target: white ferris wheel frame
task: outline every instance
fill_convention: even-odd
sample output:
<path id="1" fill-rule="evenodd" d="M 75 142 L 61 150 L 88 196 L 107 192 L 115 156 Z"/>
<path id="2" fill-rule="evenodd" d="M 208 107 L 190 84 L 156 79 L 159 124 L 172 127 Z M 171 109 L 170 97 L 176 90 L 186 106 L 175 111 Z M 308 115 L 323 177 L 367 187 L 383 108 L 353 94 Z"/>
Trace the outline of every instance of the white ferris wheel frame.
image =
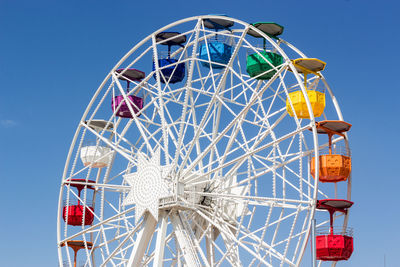
<path id="1" fill-rule="evenodd" d="M 62 252 L 61 243 L 84 234 L 78 233 L 73 235 L 66 239 L 61 237 L 62 229 L 62 221 L 61 223 L 63 195 L 65 188 L 65 181 L 68 176 L 68 171 L 74 150 L 76 146 L 81 129 L 85 127 L 94 134 L 93 130 L 86 126 L 84 122 L 96 100 L 107 83 L 111 79 L 117 79 L 115 72 L 134 52 L 150 40 L 153 40 L 153 49 L 157 52 L 155 36 L 159 33 L 188 22 L 197 21 L 196 25 L 200 25 L 204 19 L 220 19 L 221 16 L 196 16 L 180 20 L 170 24 L 160 29 L 149 35 L 132 48 L 112 69 L 98 88 L 85 111 L 75 132 L 71 146 L 69 150 L 63 174 L 63 181 L 60 188 L 57 227 L 57 238 L 59 257 L 59 263 L 62 267 Z M 302 77 L 298 72 L 285 52 L 281 47 L 280 43 L 284 44 L 297 53 L 300 57 L 307 58 L 301 51 L 283 39 L 279 39 L 279 43 L 275 42 L 272 38 L 248 23 L 230 17 L 228 19 L 244 27 L 239 42 L 243 41 L 244 37 L 249 29 L 251 29 L 267 40 L 284 59 L 284 64 L 287 64 L 287 68 L 280 69 L 290 69 L 296 79 L 299 86 L 304 96 L 307 96 L 307 89 L 304 87 Z M 130 238 L 137 233 L 142 225 L 145 225 L 140 232 L 138 238 L 139 242 L 134 244 L 135 255 L 139 255 L 139 258 L 135 257 L 131 257 L 128 264 L 136 264 L 141 261 L 146 249 L 144 243 L 149 242 L 156 226 L 158 222 L 146 214 L 145 218 L 128 233 L 121 246 Z M 315 213 L 315 208 L 318 192 L 318 172 L 316 172 L 313 187 L 313 193 L 310 210 L 310 214 L 305 225 L 306 232 L 304 234 L 305 237 L 302 242 L 296 262 L 290 263 L 298 267 L 304 254 L 311 227 L 311 221 L 314 217 Z M 171 213 L 169 217 L 174 228 L 176 239 L 183 243 L 182 246 L 187 251 L 193 250 L 199 244 L 193 244 L 189 237 L 185 236 L 185 231 L 179 228 L 188 228 L 185 224 L 185 218 L 182 218 L 179 213 Z M 165 245 L 165 241 L 168 222 L 168 218 L 165 211 L 160 211 L 159 232 L 164 234 L 157 234 L 156 248 L 155 248 L 153 261 L 159 261 L 153 265 L 159 267 L 163 260 L 162 244 Z M 313 112 L 308 112 L 310 116 L 308 128 L 312 130 L 313 146 L 312 152 L 315 158 L 315 169 L 318 169 L 319 149 L 318 136 Z M 339 120 L 344 120 L 339 105 L 331 89 L 322 74 L 321 78 L 332 101 L 334 108 Z M 115 149 L 118 154 L 122 155 L 133 164 L 136 162 L 123 150 L 115 146 L 109 141 L 103 137 L 99 136 L 103 142 Z M 195 266 L 199 265 L 198 260 L 193 254 L 202 254 L 198 252 L 189 252 L 184 257 L 187 264 Z M 347 199 L 350 200 L 351 196 L 351 175 L 347 183 Z M 113 216 L 99 223 L 86 228 L 86 230 L 95 228 L 102 223 L 113 220 Z M 197 44 L 200 39 L 198 38 L 193 41 L 193 54 L 195 54 L 197 49 Z M 309 111 L 313 110 L 309 98 L 305 97 L 307 107 Z M 157 78 L 157 87 L 161 88 L 159 72 L 156 72 Z M 232 58 L 223 72 L 227 73 L 229 68 L 233 63 Z M 119 90 L 126 100 L 126 95 L 122 87 L 119 86 Z M 126 214 L 134 210 L 134 207 L 129 207 L 124 212 Z M 348 213 L 344 217 L 344 226 L 346 226 L 348 221 Z M 348 139 L 346 134 L 345 144 L 348 148 Z M 192 30 L 194 31 L 201 32 L 200 28 Z M 154 52 L 155 62 L 158 54 Z M 123 186 L 120 187 L 116 186 L 113 188 L 126 188 Z M 209 197 L 214 196 L 212 193 L 208 193 Z M 204 255 L 200 255 L 201 258 L 208 258 Z M 114 255 L 109 254 L 108 260 Z M 294 120 L 299 124 L 297 117 Z M 106 185 L 96 184 L 100 187 Z M 134 61 L 129 65 L 134 65 Z M 333 262 L 332 266 L 337 265 Z M 133 121 L 137 120 L 136 116 Z"/>

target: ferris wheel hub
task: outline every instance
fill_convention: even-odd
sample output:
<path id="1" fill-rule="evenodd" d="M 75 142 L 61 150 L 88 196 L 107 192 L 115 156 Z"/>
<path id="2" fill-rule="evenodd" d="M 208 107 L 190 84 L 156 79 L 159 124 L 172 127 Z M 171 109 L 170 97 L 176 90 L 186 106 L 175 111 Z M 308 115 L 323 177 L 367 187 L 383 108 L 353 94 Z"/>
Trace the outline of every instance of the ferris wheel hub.
<path id="1" fill-rule="evenodd" d="M 135 221 L 137 223 L 147 210 L 157 221 L 158 217 L 158 213 L 159 199 L 169 196 L 169 191 L 165 182 L 162 176 L 170 166 L 160 166 L 160 152 L 158 148 L 152 158 L 148 160 L 142 153 L 139 153 L 138 160 L 137 172 L 131 173 L 124 175 L 124 179 L 131 187 L 130 191 L 122 204 L 124 205 L 136 204 Z"/>

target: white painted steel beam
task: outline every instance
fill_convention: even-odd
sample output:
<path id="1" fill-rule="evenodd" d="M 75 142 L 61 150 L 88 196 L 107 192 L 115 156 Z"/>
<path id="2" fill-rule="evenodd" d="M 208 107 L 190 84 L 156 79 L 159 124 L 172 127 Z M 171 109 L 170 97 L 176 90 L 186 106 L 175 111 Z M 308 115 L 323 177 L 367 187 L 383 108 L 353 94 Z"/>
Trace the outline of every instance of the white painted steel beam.
<path id="1" fill-rule="evenodd" d="M 196 252 L 196 250 L 190 235 L 185 227 L 181 217 L 178 212 L 173 212 L 170 216 L 171 221 L 175 232 L 175 236 L 176 236 L 178 242 L 177 242 L 185 260 L 186 264 L 185 263 L 186 266 L 195 267 L 199 267 L 201 266 L 200 261 Z"/>
<path id="2" fill-rule="evenodd" d="M 133 250 L 128 262 L 128 267 L 136 267 L 141 266 L 141 265 L 145 251 L 152 236 L 155 230 L 157 224 L 157 220 L 155 220 L 147 211 L 144 220 L 144 225 L 137 237 L 136 240 Z"/>
<path id="3" fill-rule="evenodd" d="M 154 260 L 153 261 L 153 267 L 162 267 L 163 265 L 164 251 L 165 247 L 166 233 L 168 222 L 168 217 L 165 211 L 161 211 L 159 216 L 160 218 L 160 225 L 158 229 L 156 244 Z"/>
<path id="4" fill-rule="evenodd" d="M 215 249 L 213 245 L 214 237 L 214 233 L 212 227 L 210 227 L 208 234 L 207 232 L 206 240 L 207 258 L 208 262 L 210 266 L 214 266 L 215 262 Z"/>

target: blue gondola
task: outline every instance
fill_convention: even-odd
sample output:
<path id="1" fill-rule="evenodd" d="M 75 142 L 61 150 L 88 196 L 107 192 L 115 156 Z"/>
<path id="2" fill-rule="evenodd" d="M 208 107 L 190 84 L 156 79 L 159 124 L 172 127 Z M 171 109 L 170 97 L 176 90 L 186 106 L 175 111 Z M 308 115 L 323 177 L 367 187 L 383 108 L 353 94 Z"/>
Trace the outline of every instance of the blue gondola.
<path id="1" fill-rule="evenodd" d="M 231 57 L 233 50 L 232 45 L 218 40 L 218 35 L 216 35 L 215 40 L 211 41 L 207 40 L 207 42 L 200 45 L 199 58 L 202 59 L 201 64 L 209 69 L 211 65 L 213 68 L 220 69 L 225 68 L 225 66 L 229 61 Z M 210 29 L 214 29 L 217 32 L 222 29 L 228 29 L 234 25 L 234 22 L 226 19 L 214 19 L 210 18 L 203 20 L 204 26 Z M 210 64 L 209 61 L 216 63 L 220 64 Z"/>
<path id="2" fill-rule="evenodd" d="M 186 36 L 182 35 L 178 32 L 162 32 L 156 35 L 156 41 L 162 45 L 168 45 L 168 53 L 167 57 L 161 56 L 158 60 L 158 66 L 160 70 L 160 81 L 163 83 L 169 83 L 173 84 L 179 82 L 183 80 L 185 76 L 185 63 L 178 63 L 179 60 L 171 57 L 171 46 L 179 46 L 183 47 L 183 45 L 186 41 Z M 153 60 L 153 72 L 156 68 L 155 63 Z M 156 79 L 156 73 L 152 76 Z"/>

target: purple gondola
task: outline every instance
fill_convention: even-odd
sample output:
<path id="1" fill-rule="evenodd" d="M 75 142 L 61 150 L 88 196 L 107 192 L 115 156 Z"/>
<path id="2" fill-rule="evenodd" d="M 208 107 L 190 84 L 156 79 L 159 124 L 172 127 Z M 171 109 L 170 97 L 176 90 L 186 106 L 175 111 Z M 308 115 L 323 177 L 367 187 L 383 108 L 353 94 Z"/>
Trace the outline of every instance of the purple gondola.
<path id="1" fill-rule="evenodd" d="M 133 95 L 126 95 L 127 102 L 123 95 L 116 95 L 112 100 L 111 104 L 113 112 L 115 112 L 116 116 L 124 118 L 132 118 L 134 117 L 131 110 L 137 115 L 135 116 L 140 116 L 140 112 L 143 107 L 143 98 Z M 129 87 L 130 83 L 135 81 L 139 82 L 145 77 L 145 73 L 139 70 L 135 69 L 119 69 L 115 71 L 121 76 L 117 77 L 121 80 L 127 81 L 127 91 L 129 94 Z"/>

